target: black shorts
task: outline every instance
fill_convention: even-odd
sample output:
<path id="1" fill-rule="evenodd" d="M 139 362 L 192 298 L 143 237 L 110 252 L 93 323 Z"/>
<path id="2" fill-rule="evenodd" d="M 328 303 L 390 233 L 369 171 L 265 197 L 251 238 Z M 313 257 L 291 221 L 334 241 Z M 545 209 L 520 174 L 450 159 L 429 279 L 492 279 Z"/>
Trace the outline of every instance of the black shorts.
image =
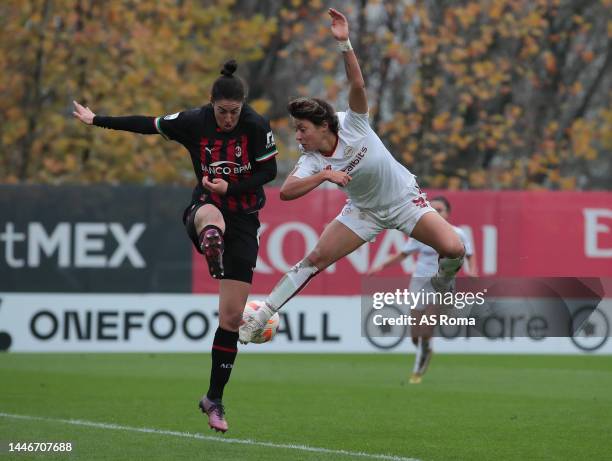
<path id="1" fill-rule="evenodd" d="M 225 222 L 224 245 L 225 245 L 223 257 L 224 273 L 223 279 L 242 281 L 251 284 L 259 247 L 258 232 L 260 225 L 257 212 L 253 213 L 234 213 L 220 209 Z M 190 204 L 184 211 L 183 220 L 186 230 L 197 252 L 202 253 L 199 247 L 198 236 L 194 221 L 197 210 L 207 203 L 198 201 Z"/>

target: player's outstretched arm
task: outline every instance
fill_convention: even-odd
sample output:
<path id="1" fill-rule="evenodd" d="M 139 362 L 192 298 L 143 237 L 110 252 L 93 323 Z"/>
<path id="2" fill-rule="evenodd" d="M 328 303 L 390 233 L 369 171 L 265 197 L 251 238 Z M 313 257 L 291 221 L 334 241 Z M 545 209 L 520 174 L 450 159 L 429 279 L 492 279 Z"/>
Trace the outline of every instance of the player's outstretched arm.
<path id="1" fill-rule="evenodd" d="M 357 113 L 364 114 L 368 112 L 368 106 L 366 89 L 365 84 L 358 61 L 349 39 L 349 28 L 347 18 L 337 10 L 330 8 L 328 12 L 332 19 L 331 30 L 332 34 L 338 43 L 338 47 L 343 56 L 347 78 L 350 86 L 349 93 L 349 106 L 352 111 Z"/>
<path id="2" fill-rule="evenodd" d="M 79 120 L 83 123 L 87 125 L 92 125 L 95 114 L 91 111 L 89 107 L 84 106 L 80 104 L 76 101 L 73 101 L 74 108 L 73 112 L 73 116 Z"/>
<path id="3" fill-rule="evenodd" d="M 350 175 L 342 171 L 324 170 L 313 175 L 304 178 L 300 178 L 292 175 L 288 176 L 283 185 L 281 186 L 280 195 L 281 200 L 294 200 L 306 194 L 317 187 L 323 182 L 328 181 L 343 187 L 347 185 L 350 181 L 352 179 Z"/>
<path id="4" fill-rule="evenodd" d="M 113 117 L 105 116 L 98 116 L 87 107 L 82 105 L 76 101 L 73 101 L 74 109 L 72 115 L 86 125 L 94 125 L 106 128 L 127 131 L 142 134 L 157 134 L 158 132 L 155 126 L 155 118 L 153 117 L 136 115 L 132 116 Z"/>
<path id="5" fill-rule="evenodd" d="M 368 271 L 366 275 L 373 275 L 381 271 L 385 268 L 389 266 L 393 265 L 401 261 L 414 252 L 410 251 L 408 252 L 400 252 L 387 258 L 387 259 L 378 265 L 373 267 Z"/>

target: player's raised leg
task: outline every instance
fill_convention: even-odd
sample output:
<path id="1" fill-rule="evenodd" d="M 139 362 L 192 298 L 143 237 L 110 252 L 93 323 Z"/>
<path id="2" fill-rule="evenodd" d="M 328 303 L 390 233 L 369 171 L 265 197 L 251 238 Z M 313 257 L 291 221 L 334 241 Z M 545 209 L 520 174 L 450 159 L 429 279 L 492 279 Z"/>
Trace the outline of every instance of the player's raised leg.
<path id="1" fill-rule="evenodd" d="M 222 278 L 224 274 L 223 260 L 224 244 L 223 235 L 225 231 L 225 223 L 221 212 L 214 206 L 210 204 L 206 204 L 199 208 L 195 215 L 195 226 L 198 231 L 198 242 L 202 253 L 205 257 L 209 267 L 209 271 L 211 276 L 218 279 Z"/>
<path id="2" fill-rule="evenodd" d="M 419 220 L 413 230 L 411 236 L 434 249 L 440 255 L 437 274 L 432 277 L 431 282 L 433 287 L 440 292 L 445 292 L 453 289 L 455 276 L 460 269 L 462 265 L 465 253 L 465 248 L 459 237 L 450 224 L 442 217 L 438 213 L 430 212 L 423 215 Z"/>
<path id="3" fill-rule="evenodd" d="M 202 398 L 199 404 L 201 410 L 209 416 L 209 426 L 217 431 L 226 432 L 228 427 L 222 402 L 224 388 L 229 380 L 234 364 L 237 353 L 238 331 L 242 317 L 243 309 L 248 297 L 251 285 L 241 281 L 224 279 L 220 281 L 219 318 L 219 324 L 213 342 L 211 354 L 212 361 L 209 390 Z"/>
<path id="4" fill-rule="evenodd" d="M 239 333 L 241 342 L 246 343 L 250 341 L 254 333 L 263 328 L 266 323 L 281 307 L 301 290 L 315 275 L 343 257 L 352 252 L 366 242 L 348 227 L 335 218 L 331 223 L 327 225 L 314 249 L 302 260 L 283 276 L 267 298 L 265 305 L 261 308 L 240 327 Z"/>

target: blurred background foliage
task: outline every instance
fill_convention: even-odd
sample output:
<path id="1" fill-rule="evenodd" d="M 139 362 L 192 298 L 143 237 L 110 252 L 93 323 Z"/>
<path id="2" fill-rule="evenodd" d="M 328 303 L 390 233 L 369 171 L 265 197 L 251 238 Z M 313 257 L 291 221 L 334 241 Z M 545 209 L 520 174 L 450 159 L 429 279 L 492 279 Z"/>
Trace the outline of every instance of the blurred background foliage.
<path id="1" fill-rule="evenodd" d="M 164 142 L 159 136 L 142 136 L 86 127 L 72 118 L 71 100 L 78 99 L 97 113 L 109 115 L 163 115 L 207 103 L 211 85 L 225 59 L 237 58 L 240 74 L 250 85 L 250 104 L 270 118 L 280 147 L 278 181 L 282 181 L 298 156 L 286 105 L 291 96 L 306 95 L 325 97 L 341 111 L 347 107 L 343 64 L 331 37 L 326 9 L 331 5 L 346 13 L 351 23 L 351 38 L 361 63 L 368 88 L 372 124 L 397 159 L 418 175 L 421 186 L 456 189 L 612 189 L 612 18 L 612 0 L 492 0 L 336 1 L 329 4 L 316 0 L 257 1 L 253 0 L 2 0 L 0 6 L 0 183 L 160 183 L 193 184 L 192 164 L 181 146 Z"/>

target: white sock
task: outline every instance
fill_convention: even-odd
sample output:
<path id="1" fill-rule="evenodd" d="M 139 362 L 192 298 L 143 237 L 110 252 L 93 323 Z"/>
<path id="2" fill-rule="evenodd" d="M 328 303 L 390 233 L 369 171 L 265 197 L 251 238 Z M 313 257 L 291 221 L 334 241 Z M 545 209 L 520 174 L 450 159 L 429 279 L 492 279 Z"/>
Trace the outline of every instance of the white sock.
<path id="1" fill-rule="evenodd" d="M 439 262 L 438 274 L 442 274 L 445 276 L 449 276 L 453 277 L 458 272 L 462 265 L 464 260 L 463 256 L 456 258 L 452 258 L 442 257 Z"/>
<path id="2" fill-rule="evenodd" d="M 439 263 L 438 272 L 434 277 L 446 285 L 450 283 L 454 278 L 456 274 L 460 269 L 462 265 L 464 260 L 464 256 L 457 258 L 450 258 L 444 257 L 440 258 Z"/>
<path id="3" fill-rule="evenodd" d="M 420 363 L 422 355 L 422 337 L 418 337 L 416 347 L 415 360 L 413 368 L 413 373 L 418 373 L 420 367 Z"/>
<path id="4" fill-rule="evenodd" d="M 311 263 L 305 258 L 293 267 L 290 271 L 285 274 L 274 288 L 266 300 L 266 305 L 274 312 L 278 311 L 281 307 L 304 287 L 310 279 L 318 273 L 319 269 Z"/>

